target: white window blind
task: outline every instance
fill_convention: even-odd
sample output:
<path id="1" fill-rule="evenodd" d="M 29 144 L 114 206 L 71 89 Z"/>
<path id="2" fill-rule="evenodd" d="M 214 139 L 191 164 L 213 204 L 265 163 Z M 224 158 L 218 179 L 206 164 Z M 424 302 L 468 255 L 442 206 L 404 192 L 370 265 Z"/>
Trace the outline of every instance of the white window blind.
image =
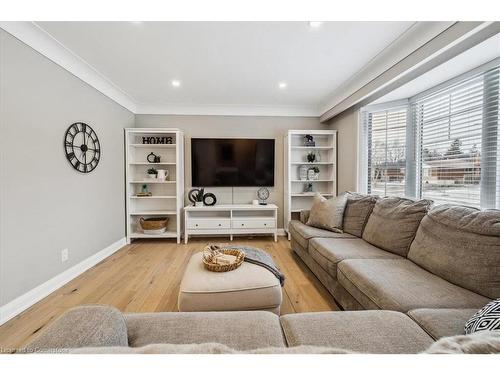
<path id="1" fill-rule="evenodd" d="M 364 119 L 364 131 L 367 136 L 367 156 L 368 160 L 366 178 L 367 176 L 367 189 L 369 193 L 385 196 L 388 195 L 394 195 L 405 196 L 406 145 L 406 120 L 407 112 L 406 108 L 395 109 L 372 112 L 366 112 Z"/>
<path id="2" fill-rule="evenodd" d="M 499 80 L 499 66 L 447 87 L 424 97 L 416 99 L 411 105 L 412 120 L 417 130 L 417 172 L 421 197 L 431 199 L 438 204 L 448 203 L 487 208 L 498 206 L 499 187 L 498 176 L 499 134 L 498 130 Z"/>

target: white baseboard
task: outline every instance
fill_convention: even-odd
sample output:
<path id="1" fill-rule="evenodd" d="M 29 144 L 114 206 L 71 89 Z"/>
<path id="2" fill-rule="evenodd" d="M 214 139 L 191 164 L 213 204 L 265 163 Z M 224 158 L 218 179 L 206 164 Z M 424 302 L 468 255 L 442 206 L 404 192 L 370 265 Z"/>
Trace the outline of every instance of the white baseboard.
<path id="1" fill-rule="evenodd" d="M 84 272 L 111 255 L 121 248 L 126 245 L 126 238 L 122 238 L 104 249 L 75 265 L 51 279 L 36 287 L 6 304 L 0 307 L 0 326 L 36 303 Z"/>

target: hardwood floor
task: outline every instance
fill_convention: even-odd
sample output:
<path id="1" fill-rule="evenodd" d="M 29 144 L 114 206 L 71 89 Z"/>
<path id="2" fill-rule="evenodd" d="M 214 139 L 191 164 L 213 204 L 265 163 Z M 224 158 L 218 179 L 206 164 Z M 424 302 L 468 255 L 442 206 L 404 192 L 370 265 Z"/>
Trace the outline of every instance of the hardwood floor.
<path id="1" fill-rule="evenodd" d="M 21 314 L 0 327 L 0 352 L 9 352 L 26 344 L 43 330 L 45 326 L 69 308 L 84 304 L 105 304 L 114 306 L 124 312 L 144 312 L 177 311 L 177 298 L 180 282 L 187 262 L 192 254 L 199 251 L 209 242 L 226 243 L 223 239 L 204 239 L 191 239 L 187 245 L 161 240 L 142 240 L 133 242 L 62 287 Z M 263 238 L 250 239 L 242 237 L 236 237 L 232 244 L 244 244 L 261 248 L 270 253 L 286 277 L 283 296 L 282 314 L 298 312 L 327 311 L 339 309 L 332 297 L 307 267 L 291 249 L 288 241 L 283 236 L 275 243 L 271 239 Z"/>

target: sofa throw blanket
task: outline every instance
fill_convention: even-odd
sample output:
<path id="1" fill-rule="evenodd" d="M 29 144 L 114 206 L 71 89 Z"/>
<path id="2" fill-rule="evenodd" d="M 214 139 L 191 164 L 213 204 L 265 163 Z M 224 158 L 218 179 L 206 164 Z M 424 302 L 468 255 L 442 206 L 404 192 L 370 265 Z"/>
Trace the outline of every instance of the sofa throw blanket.
<path id="1" fill-rule="evenodd" d="M 267 269 L 277 277 L 280 282 L 280 286 L 284 286 L 285 278 L 284 274 L 280 271 L 269 254 L 263 250 L 256 248 L 245 246 L 226 246 L 228 247 L 237 249 L 243 251 L 245 255 L 244 261 L 250 263 L 258 265 Z"/>

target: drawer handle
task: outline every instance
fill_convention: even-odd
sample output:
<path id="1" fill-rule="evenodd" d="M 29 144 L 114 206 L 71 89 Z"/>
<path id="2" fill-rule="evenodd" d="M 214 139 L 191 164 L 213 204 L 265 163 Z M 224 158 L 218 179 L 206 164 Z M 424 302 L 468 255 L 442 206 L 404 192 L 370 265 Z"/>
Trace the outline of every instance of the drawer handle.
<path id="1" fill-rule="evenodd" d="M 219 222 L 218 226 L 220 227 L 221 225 Z"/>
<path id="2" fill-rule="evenodd" d="M 198 227 L 198 224 L 195 224 L 196 227 Z"/>
<path id="3" fill-rule="evenodd" d="M 243 222 L 241 225 L 242 226 L 244 226 Z"/>
<path id="4" fill-rule="evenodd" d="M 267 226 L 267 223 L 264 223 L 264 226 Z"/>

